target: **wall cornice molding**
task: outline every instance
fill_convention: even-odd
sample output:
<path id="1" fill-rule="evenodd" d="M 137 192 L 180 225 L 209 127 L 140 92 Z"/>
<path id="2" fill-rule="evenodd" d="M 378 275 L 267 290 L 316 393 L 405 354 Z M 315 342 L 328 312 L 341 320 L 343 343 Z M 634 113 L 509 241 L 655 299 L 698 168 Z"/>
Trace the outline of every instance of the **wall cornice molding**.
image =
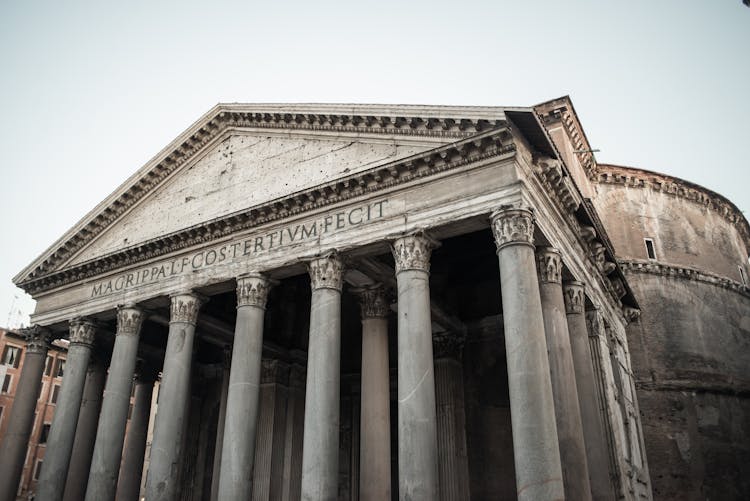
<path id="1" fill-rule="evenodd" d="M 744 296 L 750 298 L 750 287 L 730 279 L 688 267 L 664 264 L 652 261 L 632 260 L 619 260 L 618 262 L 623 271 L 631 273 L 642 273 L 680 279 L 702 282 L 739 293 Z"/>

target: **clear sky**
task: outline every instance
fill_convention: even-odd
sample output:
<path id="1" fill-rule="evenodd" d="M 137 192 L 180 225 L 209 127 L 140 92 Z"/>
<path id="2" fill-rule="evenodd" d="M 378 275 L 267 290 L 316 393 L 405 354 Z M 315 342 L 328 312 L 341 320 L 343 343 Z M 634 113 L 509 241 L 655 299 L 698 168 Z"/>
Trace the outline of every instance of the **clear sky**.
<path id="1" fill-rule="evenodd" d="M 0 152 L 0 224 L 3 240 L 0 258 L 0 326 L 29 320 L 11 313 L 11 306 L 28 315 L 34 302 L 11 284 L 12 278 L 143 164 L 217 102 L 351 102 L 528 106 L 569 93 L 600 162 L 636 166 L 685 178 L 726 195 L 744 211 L 750 210 L 747 150 L 750 142 L 750 11 L 740 0 L 534 1 L 316 1 L 106 2 L 0 1 Z"/>

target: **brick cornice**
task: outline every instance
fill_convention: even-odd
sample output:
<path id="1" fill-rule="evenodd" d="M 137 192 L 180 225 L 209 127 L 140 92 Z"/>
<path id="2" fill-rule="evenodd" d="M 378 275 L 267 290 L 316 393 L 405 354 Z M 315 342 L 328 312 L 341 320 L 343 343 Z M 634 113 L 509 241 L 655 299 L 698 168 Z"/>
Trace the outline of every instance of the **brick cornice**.
<path id="1" fill-rule="evenodd" d="M 622 270 L 629 273 L 642 273 L 679 279 L 696 281 L 712 285 L 739 293 L 750 298 L 750 287 L 733 280 L 693 268 L 688 267 L 664 264 L 653 261 L 631 260 L 620 260 L 618 262 Z"/>

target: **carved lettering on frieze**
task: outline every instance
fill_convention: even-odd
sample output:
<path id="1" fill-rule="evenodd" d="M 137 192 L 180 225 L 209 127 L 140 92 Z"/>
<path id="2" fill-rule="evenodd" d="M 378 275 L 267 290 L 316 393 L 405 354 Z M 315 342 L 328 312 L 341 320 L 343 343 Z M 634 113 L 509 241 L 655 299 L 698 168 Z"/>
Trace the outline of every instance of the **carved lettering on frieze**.
<path id="1" fill-rule="evenodd" d="M 307 264 L 309 273 L 311 280 L 311 289 L 314 290 L 327 288 L 341 291 L 343 283 L 343 263 L 337 254 L 333 253 L 324 256 L 310 260 Z"/>
<path id="2" fill-rule="evenodd" d="M 144 316 L 143 310 L 132 305 L 124 305 L 117 308 L 117 335 L 125 335 L 134 336 L 139 335 Z"/>
<path id="3" fill-rule="evenodd" d="M 249 274 L 237 278 L 237 285 L 236 289 L 237 297 L 237 306 L 253 306 L 265 309 L 269 291 L 274 283 L 266 277 L 260 274 Z"/>
<path id="4" fill-rule="evenodd" d="M 390 306 L 387 295 L 387 292 L 384 286 L 378 284 L 373 286 L 360 288 L 353 291 L 358 297 L 359 301 L 362 319 L 373 318 L 382 318 L 387 316 L 390 311 Z"/>
<path id="5" fill-rule="evenodd" d="M 563 283 L 563 296 L 567 315 L 568 314 L 579 314 L 584 313 L 585 305 L 585 287 L 583 283 L 574 281 Z"/>
<path id="6" fill-rule="evenodd" d="M 46 354 L 53 336 L 51 331 L 47 328 L 36 325 L 25 329 L 20 332 L 26 341 L 26 352 L 36 354 Z"/>
<path id="7" fill-rule="evenodd" d="M 516 244 L 521 244 L 533 246 L 534 221 L 531 211 L 527 209 L 513 208 L 499 210 L 492 214 L 491 219 L 491 223 L 496 245 L 498 251 L 506 246 Z"/>
<path id="8" fill-rule="evenodd" d="M 94 322 L 90 320 L 82 318 L 75 318 L 70 321 L 70 335 L 69 340 L 71 344 L 82 344 L 90 347 L 93 345 L 95 337 L 96 326 Z"/>
<path id="9" fill-rule="evenodd" d="M 543 247 L 538 249 L 537 250 L 536 255 L 537 269 L 539 281 L 543 283 L 561 283 L 562 277 L 562 261 L 560 252 L 551 247 Z"/>
<path id="10" fill-rule="evenodd" d="M 396 268 L 396 273 L 408 270 L 416 270 L 429 272 L 430 266 L 431 251 L 439 246 L 438 242 L 423 233 L 418 233 L 399 238 L 394 241 L 391 246 L 392 253 L 394 257 Z"/>
<path id="11" fill-rule="evenodd" d="M 200 308 L 206 299 L 196 293 L 188 292 L 184 293 L 178 293 L 171 296 L 171 310 L 170 323 L 175 322 L 189 323 L 195 325 L 197 321 L 198 313 Z"/>

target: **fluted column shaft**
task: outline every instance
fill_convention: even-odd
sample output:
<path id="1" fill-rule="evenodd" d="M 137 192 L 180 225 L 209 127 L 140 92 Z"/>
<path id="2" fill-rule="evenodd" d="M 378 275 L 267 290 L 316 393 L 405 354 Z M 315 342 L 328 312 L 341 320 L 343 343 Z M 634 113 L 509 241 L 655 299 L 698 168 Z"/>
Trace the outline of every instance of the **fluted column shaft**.
<path id="1" fill-rule="evenodd" d="M 131 306 L 118 308 L 117 317 L 117 332 L 103 398 L 86 494 L 86 501 L 110 501 L 114 499 L 119 471 L 136 359 L 140 333 L 144 315 L 141 309 Z"/>
<path id="2" fill-rule="evenodd" d="M 379 286 L 359 291 L 362 327 L 361 405 L 360 410 L 360 435 L 359 439 L 360 471 L 359 495 L 360 501 L 372 501 L 387 500 L 391 498 L 390 405 L 388 339 L 388 317 L 389 307 L 384 288 Z"/>
<path id="3" fill-rule="evenodd" d="M 95 334 L 95 325 L 88 320 L 75 319 L 70 323 L 70 344 L 68 348 L 64 375 L 48 438 L 44 461 L 38 485 L 37 496 L 41 501 L 55 501 L 62 500 L 72 452 L 83 392 Z"/>
<path id="4" fill-rule="evenodd" d="M 424 235 L 411 235 L 396 240 L 391 248 L 395 259 L 398 295 L 398 379 L 399 495 L 401 499 L 417 501 L 433 501 L 438 499 L 438 467 L 435 388 L 429 284 L 429 261 L 432 249 L 438 244 Z"/>
<path id="5" fill-rule="evenodd" d="M 237 279 L 237 314 L 230 372 L 227 406 L 224 428 L 219 485 L 219 499 L 249 499 L 252 493 L 252 475 L 258 417 L 264 318 L 265 309 L 270 282 L 260 274 L 250 274 Z"/>
<path id="6" fill-rule="evenodd" d="M 204 299 L 192 291 L 171 295 L 171 312 L 168 338 L 161 379 L 159 400 L 155 422 L 146 485 L 146 498 L 150 501 L 173 501 L 179 480 L 180 462 L 179 454 L 184 432 L 190 394 L 190 390 L 193 344 L 198 313 Z"/>
<path id="7" fill-rule="evenodd" d="M 437 417 L 438 459 L 440 483 L 440 501 L 463 501 L 470 498 L 469 485 L 468 457 L 466 439 L 463 381 L 463 371 L 461 358 L 464 336 L 460 334 L 444 334 L 433 337 L 435 356 L 435 374 Z"/>
<path id="8" fill-rule="evenodd" d="M 37 399 L 42 381 L 42 376 L 49 347 L 50 332 L 40 327 L 34 327 L 23 332 L 27 343 L 22 367 L 4 438 L 0 450 L 0 501 L 14 501 L 23 470 L 29 439 L 33 424 Z"/>
<path id="9" fill-rule="evenodd" d="M 139 374 L 136 378 L 134 385 L 133 405 L 130 422 L 125 439 L 125 446 L 118 480 L 116 497 L 117 501 L 138 501 L 139 497 L 142 478 L 152 397 L 156 372 L 143 369 L 144 373 Z"/>
<path id="10" fill-rule="evenodd" d="M 591 494 L 579 402 L 569 334 L 562 289 L 562 262 L 560 252 L 550 247 L 542 247 L 537 250 L 537 269 L 549 360 L 551 378 L 564 485 L 567 499 L 585 501 L 591 499 Z"/>
<path id="11" fill-rule="evenodd" d="M 609 501 L 614 499 L 614 492 L 610 478 L 608 465 L 609 457 L 599 409 L 599 397 L 597 391 L 585 313 L 585 305 L 584 284 L 580 282 L 568 282 L 563 285 L 563 290 L 578 394 L 591 487 L 592 496 L 595 500 Z"/>
<path id="12" fill-rule="evenodd" d="M 79 501 L 85 497 L 94 446 L 96 437 L 97 425 L 101 408 L 103 391 L 106 377 L 105 365 L 94 356 L 90 361 L 86 377 L 74 441 L 63 498 L 64 501 Z"/>
<path id="13" fill-rule="evenodd" d="M 332 501 L 337 499 L 338 481 L 340 403 L 341 294 L 343 264 L 335 254 L 311 260 L 308 264 L 312 290 L 304 426 L 301 489 L 301 500 L 306 501 Z"/>
<path id="14" fill-rule="evenodd" d="M 524 209 L 503 209 L 493 214 L 491 218 L 499 262 L 511 416 L 518 501 L 547 501 L 564 499 L 564 492 L 549 365 L 540 296 L 536 273 L 533 239 L 534 224 L 531 212 Z"/>

